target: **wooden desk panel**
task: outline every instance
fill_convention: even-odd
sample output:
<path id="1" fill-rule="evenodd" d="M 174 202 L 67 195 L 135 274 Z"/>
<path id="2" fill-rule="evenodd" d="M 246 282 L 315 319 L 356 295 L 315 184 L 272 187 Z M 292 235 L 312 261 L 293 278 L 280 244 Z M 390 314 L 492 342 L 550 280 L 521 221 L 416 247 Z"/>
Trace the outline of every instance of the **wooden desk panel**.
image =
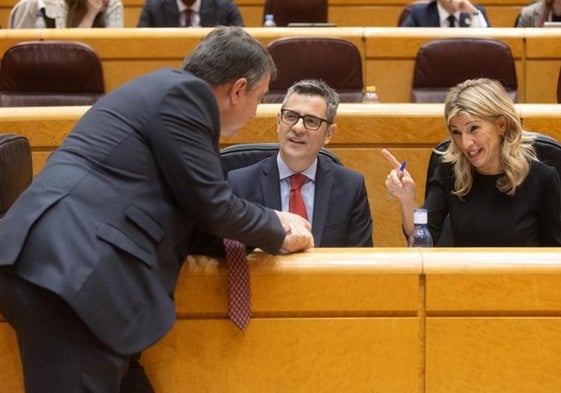
<path id="1" fill-rule="evenodd" d="M 471 392 L 486 393 L 548 393 L 561 391 L 561 317 L 508 318 L 487 317 L 481 318 L 465 317 L 463 318 L 426 318 L 426 370 L 425 383 L 427 393 Z"/>
<path id="2" fill-rule="evenodd" d="M 159 344 L 145 352 L 142 361 L 157 392 L 181 392 L 246 393 L 250 392 L 281 393 L 285 392 L 298 393 L 320 392 L 325 393 L 417 392 L 419 388 L 419 374 L 418 321 L 414 318 L 293 318 L 258 319 L 251 321 L 245 333 L 239 332 L 229 321 L 213 320 L 183 320 L 176 323 L 173 329 Z"/>
<path id="3" fill-rule="evenodd" d="M 23 378 L 19 353 L 16 336 L 13 330 L 0 316 L 0 378 L 1 382 L 0 389 L 1 393 L 24 393 Z"/>

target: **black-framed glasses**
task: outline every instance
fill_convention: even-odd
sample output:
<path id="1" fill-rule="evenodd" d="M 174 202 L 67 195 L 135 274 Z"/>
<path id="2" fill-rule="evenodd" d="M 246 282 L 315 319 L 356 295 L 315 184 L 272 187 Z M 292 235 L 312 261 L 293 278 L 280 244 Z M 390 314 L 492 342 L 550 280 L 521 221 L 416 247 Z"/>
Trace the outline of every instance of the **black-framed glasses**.
<path id="1" fill-rule="evenodd" d="M 312 115 L 301 115 L 294 111 L 286 109 L 281 109 L 280 114 L 280 118 L 283 123 L 287 125 L 292 126 L 297 123 L 299 119 L 303 119 L 304 127 L 308 130 L 313 131 L 317 131 L 321 126 L 323 121 L 328 124 L 333 124 L 329 121 Z"/>

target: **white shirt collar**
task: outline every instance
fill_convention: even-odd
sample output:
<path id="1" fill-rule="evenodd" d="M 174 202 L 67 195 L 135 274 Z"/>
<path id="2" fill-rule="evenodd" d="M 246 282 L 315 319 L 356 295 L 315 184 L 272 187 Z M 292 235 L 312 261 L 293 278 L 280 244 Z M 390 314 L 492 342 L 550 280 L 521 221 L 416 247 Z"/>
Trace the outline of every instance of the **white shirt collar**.
<path id="1" fill-rule="evenodd" d="M 448 21 L 447 19 L 450 14 L 449 13 L 445 8 L 441 6 L 441 5 L 437 0 L 437 7 L 439 15 L 440 22 L 440 26 L 448 26 Z M 460 17 L 460 13 L 461 12 L 457 11 L 453 14 L 455 16 L 456 20 L 456 26 L 459 26 Z"/>
<path id="2" fill-rule="evenodd" d="M 292 169 L 290 169 L 282 159 L 280 154 L 277 154 L 277 163 L 279 171 L 279 179 L 282 180 L 290 176 L 295 173 Z M 305 171 L 300 172 L 310 179 L 315 181 L 316 172 L 317 166 L 317 156 L 316 158 L 309 167 L 304 170 Z"/>
<path id="3" fill-rule="evenodd" d="M 197 13 L 199 13 L 200 9 L 201 0 L 197 0 L 189 7 L 188 7 L 180 0 L 176 0 L 180 14 L 188 8 Z"/>

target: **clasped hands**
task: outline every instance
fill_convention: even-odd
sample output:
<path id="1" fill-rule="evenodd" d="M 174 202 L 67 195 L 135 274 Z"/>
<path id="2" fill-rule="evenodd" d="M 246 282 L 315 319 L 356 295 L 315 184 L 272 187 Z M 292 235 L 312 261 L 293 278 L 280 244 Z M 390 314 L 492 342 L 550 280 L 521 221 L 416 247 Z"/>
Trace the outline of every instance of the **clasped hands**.
<path id="1" fill-rule="evenodd" d="M 315 246 L 311 230 L 311 224 L 306 220 L 300 216 L 294 213 L 277 211 L 275 211 L 286 233 L 286 236 L 282 245 L 282 250 L 289 252 L 293 252 L 304 251 Z"/>

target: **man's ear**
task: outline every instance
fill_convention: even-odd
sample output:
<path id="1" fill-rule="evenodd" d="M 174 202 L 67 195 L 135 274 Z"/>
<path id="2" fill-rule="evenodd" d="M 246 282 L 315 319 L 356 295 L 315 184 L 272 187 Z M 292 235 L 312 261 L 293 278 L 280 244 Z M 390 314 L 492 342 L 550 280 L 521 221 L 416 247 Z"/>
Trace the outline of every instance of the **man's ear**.
<path id="1" fill-rule="evenodd" d="M 324 139 L 324 143 L 325 145 L 329 144 L 329 143 L 334 136 L 337 130 L 337 125 L 335 124 L 331 124 L 327 129 L 327 131 Z"/>
<path id="2" fill-rule="evenodd" d="M 230 93 L 230 99 L 232 103 L 232 104 L 236 104 L 240 98 L 242 94 L 246 92 L 248 84 L 248 82 L 246 78 L 240 78 L 236 80 L 235 80 L 232 86 Z"/>

